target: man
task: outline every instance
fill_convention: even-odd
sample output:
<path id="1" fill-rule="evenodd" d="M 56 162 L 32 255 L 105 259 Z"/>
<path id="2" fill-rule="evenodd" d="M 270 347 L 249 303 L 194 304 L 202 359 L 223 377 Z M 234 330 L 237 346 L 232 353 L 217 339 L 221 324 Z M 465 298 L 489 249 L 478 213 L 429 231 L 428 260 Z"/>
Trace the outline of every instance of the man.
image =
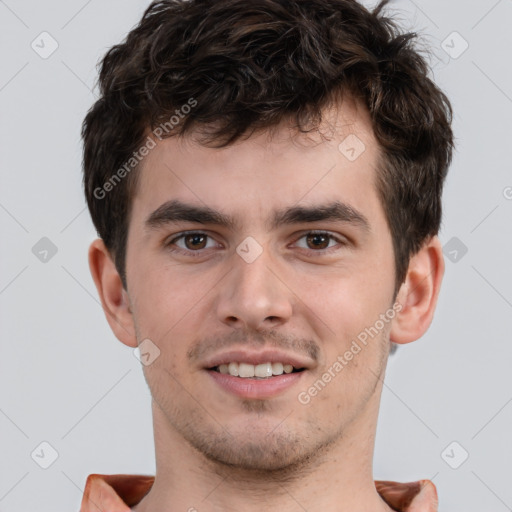
<path id="1" fill-rule="evenodd" d="M 109 324 L 121 343 L 139 349 L 144 373 L 151 392 L 156 455 L 156 475 L 90 475 L 80 510 L 137 511 L 296 511 L 437 511 L 436 488 L 428 481 L 405 484 L 372 481 L 372 460 L 380 397 L 391 343 L 402 344 L 417 340 L 431 324 L 444 269 L 442 250 L 437 235 L 441 217 L 441 191 L 452 153 L 451 108 L 446 97 L 427 76 L 428 68 L 413 46 L 414 34 L 403 35 L 382 13 L 384 1 L 372 13 L 353 0 L 165 0 L 152 4 L 125 42 L 112 48 L 103 60 L 100 76 L 101 96 L 84 121 L 84 184 L 89 208 L 100 238 L 90 246 L 89 263 Z"/>

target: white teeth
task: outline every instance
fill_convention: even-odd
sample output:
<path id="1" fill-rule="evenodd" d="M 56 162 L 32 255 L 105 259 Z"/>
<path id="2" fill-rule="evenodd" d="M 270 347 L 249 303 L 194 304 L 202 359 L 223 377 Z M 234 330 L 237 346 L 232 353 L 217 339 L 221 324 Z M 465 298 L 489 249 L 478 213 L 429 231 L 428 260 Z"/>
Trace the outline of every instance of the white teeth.
<path id="1" fill-rule="evenodd" d="M 230 364 L 229 362 L 228 368 L 229 374 L 233 376 L 239 376 L 239 367 L 238 363 L 231 362 Z"/>
<path id="2" fill-rule="evenodd" d="M 232 362 L 228 364 L 222 364 L 217 367 L 217 369 L 220 373 L 243 378 L 268 378 L 274 376 L 282 375 L 284 373 L 288 374 L 293 372 L 294 367 L 290 364 L 274 363 L 269 362 L 256 365 L 245 363 Z"/>
<path id="3" fill-rule="evenodd" d="M 270 363 L 263 363 L 265 364 L 260 364 L 256 366 L 255 365 L 254 376 L 262 378 L 271 377 L 273 373 L 272 370 L 272 364 Z"/>
<path id="4" fill-rule="evenodd" d="M 283 364 L 278 362 L 279 363 L 272 363 L 272 374 L 275 375 L 281 375 L 283 372 Z"/>
<path id="5" fill-rule="evenodd" d="M 239 377 L 246 378 L 250 378 L 255 376 L 255 366 L 250 364 L 243 363 L 239 363 L 238 374 Z"/>

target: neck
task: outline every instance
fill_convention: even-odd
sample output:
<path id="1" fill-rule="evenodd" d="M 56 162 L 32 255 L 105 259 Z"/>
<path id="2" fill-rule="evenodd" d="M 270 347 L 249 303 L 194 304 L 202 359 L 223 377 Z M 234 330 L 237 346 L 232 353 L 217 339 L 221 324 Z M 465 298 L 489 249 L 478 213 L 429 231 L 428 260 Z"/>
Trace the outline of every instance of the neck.
<path id="1" fill-rule="evenodd" d="M 151 512 L 157 510 L 199 512 L 237 511 L 260 512 L 262 508 L 269 511 L 290 512 L 300 510 L 311 512 L 350 512 L 357 510 L 391 511 L 376 491 L 373 479 L 372 466 L 379 393 L 375 393 L 367 408 L 347 430 L 321 453 L 295 467 L 273 473 L 262 473 L 230 467 L 217 462 L 212 462 L 185 441 L 170 425 L 161 409 L 153 401 L 153 414 L 157 468 L 154 483 L 150 491 L 133 510 L 137 512 Z"/>

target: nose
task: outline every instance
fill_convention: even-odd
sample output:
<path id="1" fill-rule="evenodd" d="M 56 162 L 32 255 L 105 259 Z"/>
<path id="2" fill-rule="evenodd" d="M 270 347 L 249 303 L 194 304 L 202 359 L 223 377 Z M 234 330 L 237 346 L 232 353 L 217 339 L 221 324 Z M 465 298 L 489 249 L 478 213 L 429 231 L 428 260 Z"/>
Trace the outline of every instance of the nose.
<path id="1" fill-rule="evenodd" d="M 285 323 L 291 318 L 293 309 L 293 293 L 279 274 L 277 266 L 273 264 L 266 248 L 261 255 L 254 261 L 248 263 L 237 254 L 233 255 L 233 268 L 219 284 L 219 293 L 217 303 L 217 314 L 220 321 L 234 328 L 243 328 L 257 330 L 274 328 Z"/>

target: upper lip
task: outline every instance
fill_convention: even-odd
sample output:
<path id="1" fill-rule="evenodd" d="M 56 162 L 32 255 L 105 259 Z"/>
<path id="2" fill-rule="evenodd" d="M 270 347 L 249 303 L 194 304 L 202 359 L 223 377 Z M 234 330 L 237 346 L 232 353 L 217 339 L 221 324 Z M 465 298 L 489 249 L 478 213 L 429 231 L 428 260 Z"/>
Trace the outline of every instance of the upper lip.
<path id="1" fill-rule="evenodd" d="M 204 368 L 213 368 L 222 364 L 228 364 L 231 362 L 246 363 L 256 365 L 266 363 L 275 363 L 279 362 L 285 364 L 289 364 L 298 369 L 301 368 L 307 369 L 311 367 L 312 363 L 311 359 L 298 356 L 274 349 L 270 349 L 255 351 L 245 350 L 233 350 L 215 355 L 205 361 Z"/>

